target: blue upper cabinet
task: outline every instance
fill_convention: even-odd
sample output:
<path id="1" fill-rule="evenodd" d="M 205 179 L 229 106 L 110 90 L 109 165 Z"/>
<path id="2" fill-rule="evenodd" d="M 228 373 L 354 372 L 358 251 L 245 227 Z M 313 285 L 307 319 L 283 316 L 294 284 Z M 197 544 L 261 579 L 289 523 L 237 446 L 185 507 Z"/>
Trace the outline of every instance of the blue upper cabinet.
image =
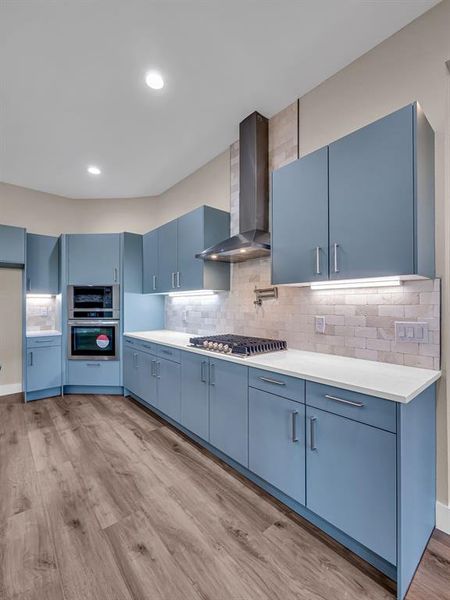
<path id="1" fill-rule="evenodd" d="M 331 144 L 329 148 L 329 172 L 330 240 L 331 258 L 330 279 L 341 279 L 395 275 L 424 274 L 430 276 L 434 274 L 433 264 L 418 264 L 416 253 L 421 251 L 420 243 L 434 248 L 434 217 L 426 235 L 421 240 L 419 229 L 425 225 L 422 221 L 427 205 L 432 208 L 433 186 L 424 187 L 425 181 L 420 184 L 419 179 L 424 176 L 422 169 L 430 170 L 429 159 L 433 154 L 433 146 L 424 153 L 424 145 L 429 137 L 433 138 L 431 128 L 425 120 L 418 119 L 418 106 L 409 105 Z"/>
<path id="2" fill-rule="evenodd" d="M 176 287 L 177 265 L 177 233 L 178 229 L 177 220 L 174 220 L 158 228 L 158 264 L 157 287 L 157 292 L 166 292 L 173 291 Z M 143 267 L 147 270 L 146 265 Z"/>
<path id="3" fill-rule="evenodd" d="M 229 213 L 206 206 L 202 206 L 148 233 L 144 237 L 144 293 L 163 293 L 206 289 L 221 290 L 228 290 L 230 283 L 229 278 L 230 269 L 228 264 L 223 263 L 205 262 L 194 256 L 206 248 L 229 237 Z"/>
<path id="4" fill-rule="evenodd" d="M 143 237 L 143 292 L 147 294 L 157 292 L 158 276 L 158 239 L 159 231 L 157 229 L 147 233 Z"/>
<path id="5" fill-rule="evenodd" d="M 56 237 L 28 233 L 26 238 L 27 240 L 27 257 L 26 272 L 27 292 L 34 293 L 57 294 L 60 292 L 59 283 L 60 238 Z"/>
<path id="6" fill-rule="evenodd" d="M 328 148 L 323 148 L 281 168 L 272 174 L 272 283 L 283 284 L 301 282 L 328 280 Z"/>
<path id="7" fill-rule="evenodd" d="M 433 278 L 435 273 L 434 158 L 434 133 L 419 105 L 415 102 L 336 141 L 329 146 L 284 167 L 273 174 L 273 242 L 272 273 L 273 283 L 305 283 L 329 279 L 347 279 L 371 277 L 416 275 Z"/>
<path id="8" fill-rule="evenodd" d="M 0 225 L 0 265 L 11 266 L 22 266 L 25 262 L 25 229 L 18 227 L 4 225 Z"/>
<path id="9" fill-rule="evenodd" d="M 120 234 L 69 234 L 67 238 L 68 284 L 84 284 L 88 285 L 103 284 L 112 284 L 120 282 Z"/>

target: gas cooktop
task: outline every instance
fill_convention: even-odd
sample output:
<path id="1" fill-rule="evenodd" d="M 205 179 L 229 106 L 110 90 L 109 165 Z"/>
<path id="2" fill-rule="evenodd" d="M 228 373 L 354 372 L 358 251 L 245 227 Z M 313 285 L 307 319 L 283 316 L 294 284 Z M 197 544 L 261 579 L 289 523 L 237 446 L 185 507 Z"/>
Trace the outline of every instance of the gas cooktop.
<path id="1" fill-rule="evenodd" d="M 265 338 L 252 337 L 230 334 L 217 335 L 201 337 L 194 337 L 190 338 L 190 345 L 208 350 L 226 354 L 231 354 L 243 357 L 257 354 L 270 352 L 287 349 L 287 341 L 269 339 Z"/>

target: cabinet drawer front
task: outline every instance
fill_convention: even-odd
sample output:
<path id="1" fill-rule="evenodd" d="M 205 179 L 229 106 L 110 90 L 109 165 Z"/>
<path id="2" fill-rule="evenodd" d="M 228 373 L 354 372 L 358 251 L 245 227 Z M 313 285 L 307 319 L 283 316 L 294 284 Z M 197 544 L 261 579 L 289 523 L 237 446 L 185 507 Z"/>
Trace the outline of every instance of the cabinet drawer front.
<path id="1" fill-rule="evenodd" d="M 157 355 L 163 358 L 176 362 L 181 362 L 181 350 L 166 346 L 156 346 L 156 351 Z"/>
<path id="2" fill-rule="evenodd" d="M 299 402 L 305 403 L 305 382 L 304 380 L 268 371 L 261 369 L 249 368 L 249 386 L 261 390 Z"/>
<path id="3" fill-rule="evenodd" d="M 392 433 L 324 411 L 311 407 L 306 407 L 307 442 L 306 473 L 307 507 L 333 525 L 394 565 L 396 561 L 396 435 Z"/>
<path id="4" fill-rule="evenodd" d="M 308 382 L 306 384 L 306 404 L 326 411 L 396 433 L 396 406 L 395 402 L 374 397 L 325 385 Z"/>
<path id="5" fill-rule="evenodd" d="M 79 361 L 69 360 L 67 369 L 68 379 L 67 384 L 72 385 L 83 385 L 116 386 L 120 385 L 120 361 Z"/>
<path id="6" fill-rule="evenodd" d="M 61 346 L 61 336 L 43 336 L 41 337 L 31 337 L 27 338 L 27 348 L 51 347 Z"/>
<path id="7" fill-rule="evenodd" d="M 153 342 L 149 342 L 133 338 L 124 337 L 124 348 L 134 348 L 135 350 L 139 350 L 156 355 L 157 351 L 156 350 L 157 346 Z"/>

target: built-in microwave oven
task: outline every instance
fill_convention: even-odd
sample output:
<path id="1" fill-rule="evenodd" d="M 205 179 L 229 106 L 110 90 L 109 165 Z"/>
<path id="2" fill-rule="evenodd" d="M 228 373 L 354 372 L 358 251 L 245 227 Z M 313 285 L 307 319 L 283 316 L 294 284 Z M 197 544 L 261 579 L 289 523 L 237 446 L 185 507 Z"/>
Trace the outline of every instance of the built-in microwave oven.
<path id="1" fill-rule="evenodd" d="M 119 285 L 109 285 L 105 286 L 99 285 L 70 285 L 68 288 L 67 298 L 68 308 L 68 320 L 79 319 L 109 319 L 118 320 L 120 317 L 120 302 Z"/>
<path id="2" fill-rule="evenodd" d="M 119 321 L 106 320 L 106 321 L 75 320 L 68 322 L 68 358 L 72 360 L 119 360 L 119 342 L 120 338 Z"/>

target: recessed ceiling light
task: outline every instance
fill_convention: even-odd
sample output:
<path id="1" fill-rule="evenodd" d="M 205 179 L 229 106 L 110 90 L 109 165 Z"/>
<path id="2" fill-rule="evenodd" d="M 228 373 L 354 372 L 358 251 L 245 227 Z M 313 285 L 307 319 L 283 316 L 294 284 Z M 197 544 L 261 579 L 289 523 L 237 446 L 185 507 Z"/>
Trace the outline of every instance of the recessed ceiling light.
<path id="1" fill-rule="evenodd" d="M 162 89 L 164 86 L 164 81 L 161 75 L 161 74 L 156 71 L 149 71 L 146 76 L 145 80 L 147 85 L 151 88 L 157 90 Z"/>
<path id="2" fill-rule="evenodd" d="M 101 171 L 99 167 L 92 165 L 87 168 L 87 170 L 88 172 L 93 175 L 100 175 L 101 173 Z"/>

